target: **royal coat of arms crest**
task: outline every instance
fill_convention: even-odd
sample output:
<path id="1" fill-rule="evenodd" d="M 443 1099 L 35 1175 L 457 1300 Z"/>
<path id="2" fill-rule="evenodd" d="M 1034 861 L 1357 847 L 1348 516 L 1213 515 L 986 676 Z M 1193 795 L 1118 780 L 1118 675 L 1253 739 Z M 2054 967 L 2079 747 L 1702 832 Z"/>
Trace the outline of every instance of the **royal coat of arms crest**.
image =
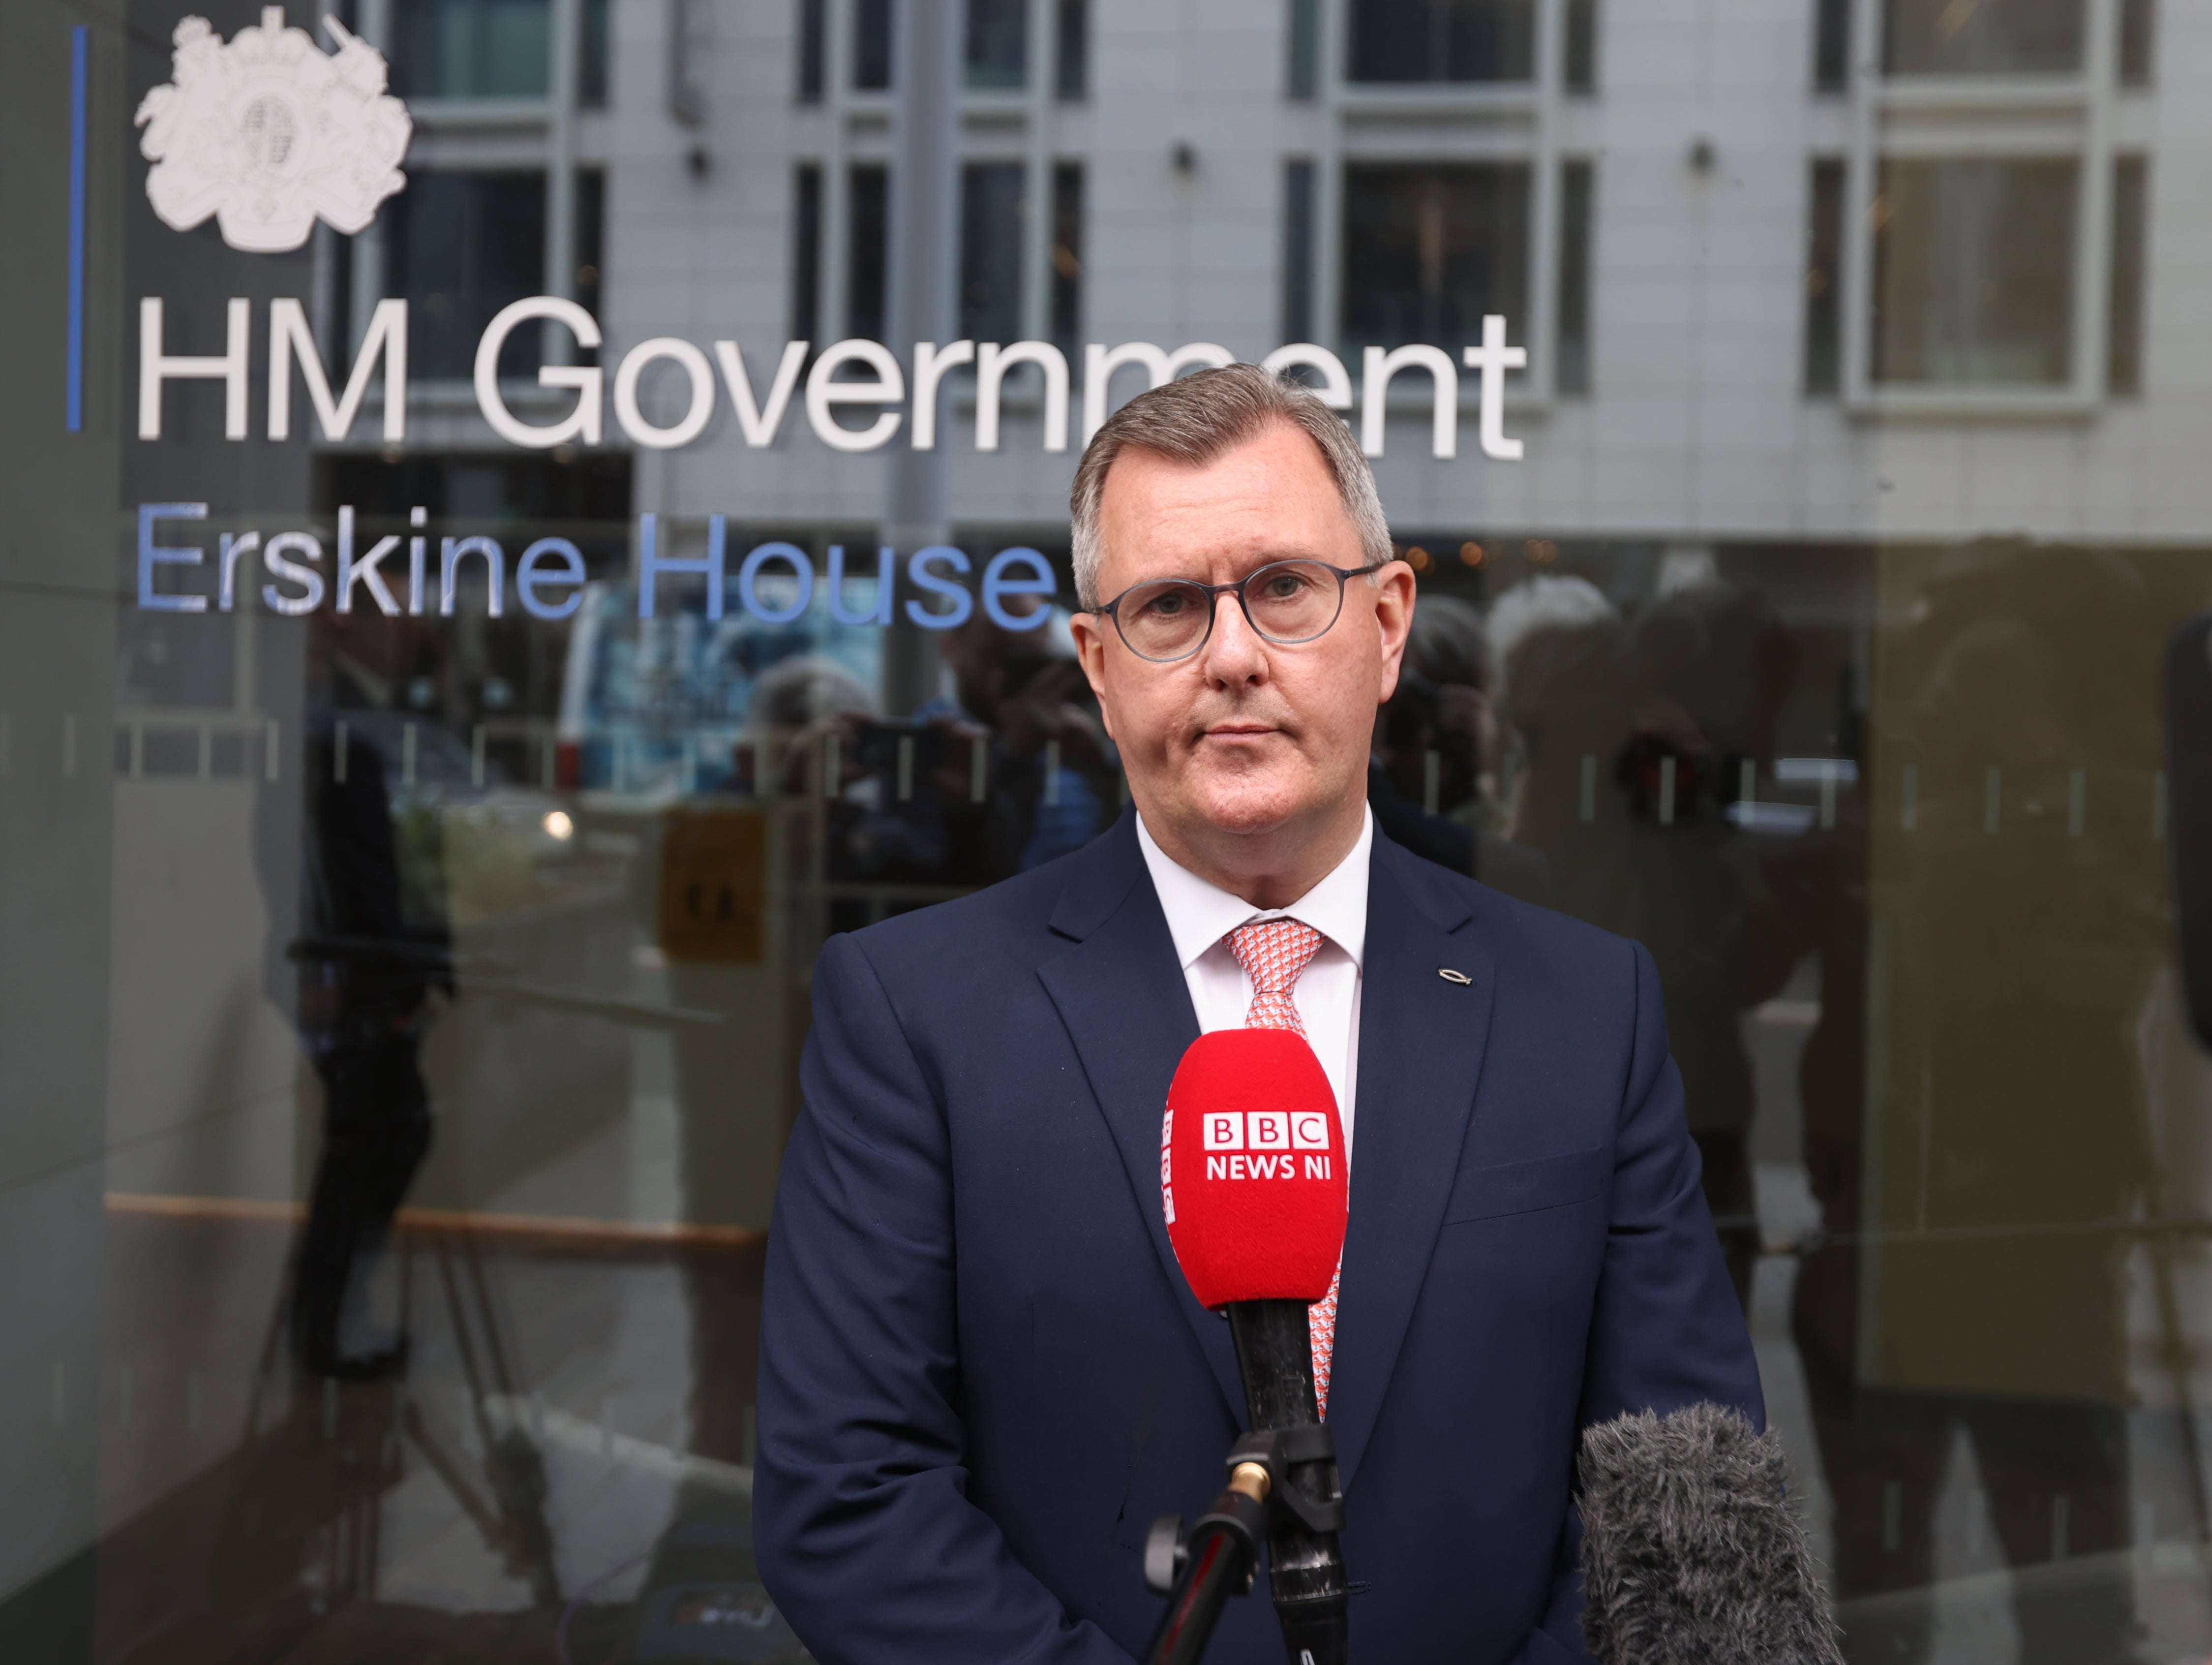
<path id="1" fill-rule="evenodd" d="M 173 82 L 150 89 L 137 112 L 136 124 L 146 128 L 141 151 L 155 163 L 148 174 L 147 194 L 159 218 L 177 230 L 191 230 L 213 215 L 228 245 L 251 252 L 283 252 L 303 245 L 319 217 L 349 235 L 368 227 L 383 200 L 404 186 L 398 167 L 412 133 L 404 104 L 386 93 L 386 64 L 382 54 L 327 16 L 323 24 L 339 49 L 326 55 L 303 28 L 285 27 L 282 7 L 266 7 L 258 26 L 247 26 L 225 44 L 204 18 L 187 15 L 173 30 Z"/>

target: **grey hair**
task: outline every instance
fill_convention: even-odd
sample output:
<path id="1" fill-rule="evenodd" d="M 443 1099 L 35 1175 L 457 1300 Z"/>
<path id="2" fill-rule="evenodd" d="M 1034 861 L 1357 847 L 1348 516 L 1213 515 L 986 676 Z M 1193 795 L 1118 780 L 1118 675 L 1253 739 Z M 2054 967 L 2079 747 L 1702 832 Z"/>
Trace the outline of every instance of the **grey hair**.
<path id="1" fill-rule="evenodd" d="M 1306 432 L 1318 448 L 1359 540 L 1364 565 L 1375 565 L 1393 558 L 1394 551 L 1371 468 L 1346 422 L 1304 384 L 1252 364 L 1237 363 L 1197 372 L 1133 398 L 1101 426 L 1085 448 L 1071 491 L 1073 569 L 1079 602 L 1085 610 L 1099 605 L 1096 582 L 1102 558 L 1098 523 L 1105 480 L 1114 461 L 1126 448 L 1150 451 L 1193 467 L 1202 467 L 1274 424 L 1285 424 Z"/>
<path id="2" fill-rule="evenodd" d="M 804 655 L 784 660 L 759 677 L 754 686 L 747 714 L 755 725 L 768 728 L 795 728 L 834 715 L 874 717 L 877 707 L 871 692 L 835 660 L 822 655 Z"/>
<path id="3" fill-rule="evenodd" d="M 1568 630 L 1619 621 L 1619 612 L 1597 588 L 1584 578 L 1564 575 L 1539 575 L 1507 590 L 1492 603 L 1485 624 L 1499 671 L 1506 674 L 1524 642 L 1551 628 Z"/>

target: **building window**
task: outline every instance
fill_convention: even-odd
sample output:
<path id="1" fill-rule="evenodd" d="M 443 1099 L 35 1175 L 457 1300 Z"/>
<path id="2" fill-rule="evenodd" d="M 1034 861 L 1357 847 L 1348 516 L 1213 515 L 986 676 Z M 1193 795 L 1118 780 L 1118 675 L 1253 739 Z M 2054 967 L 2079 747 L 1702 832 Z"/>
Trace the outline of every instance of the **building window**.
<path id="1" fill-rule="evenodd" d="M 848 174 L 848 234 L 845 333 L 850 336 L 882 341 L 887 330 L 888 172 L 882 164 L 854 164 Z"/>
<path id="2" fill-rule="evenodd" d="M 1378 83 L 1524 82 L 1533 76 L 1535 0 L 1351 0 L 1349 80 Z"/>
<path id="3" fill-rule="evenodd" d="M 1885 71 L 1892 75 L 1978 76 L 2078 73 L 2082 61 L 2085 0 L 1885 0 L 1883 40 Z"/>
<path id="4" fill-rule="evenodd" d="M 1061 162 L 1054 169 L 1051 312 L 1051 338 L 1072 363 L 1076 357 L 1080 339 L 1083 263 L 1084 169 L 1079 162 Z"/>
<path id="5" fill-rule="evenodd" d="M 1589 314 L 1590 241 L 1593 221 L 1594 168 L 1588 161 L 1574 160 L 1563 165 L 1555 387 L 1560 393 L 1586 393 L 1589 388 L 1590 326 Z"/>
<path id="6" fill-rule="evenodd" d="M 800 163 L 794 171 L 792 225 L 792 252 L 789 338 L 817 343 L 822 235 L 822 169 L 818 162 Z"/>
<path id="7" fill-rule="evenodd" d="M 2079 166 L 2074 160 L 1889 159 L 1881 164 L 1875 204 L 1872 379 L 1878 383 L 1973 387 L 2048 387 L 2065 384 L 2072 374 L 2073 258 Z"/>
<path id="8" fill-rule="evenodd" d="M 854 0 L 853 84 L 855 90 L 885 90 L 891 85 L 892 61 L 890 0 Z"/>
<path id="9" fill-rule="evenodd" d="M 1416 342 L 1445 344 L 1480 340 L 1482 316 L 1493 313 L 1520 320 L 1527 315 L 1530 169 L 1526 164 L 1353 164 L 1344 170 L 1341 332 L 1346 351 Z"/>
<path id="10" fill-rule="evenodd" d="M 1309 342 L 1315 338 L 1314 311 L 1316 170 L 1311 160 L 1292 159 L 1285 164 L 1283 258 L 1282 340 L 1286 343 Z"/>
<path id="11" fill-rule="evenodd" d="M 1023 338 L 1021 297 L 1022 229 L 1028 210 L 1024 164 L 1018 162 L 969 163 L 963 168 L 961 265 L 961 335 L 978 342 L 1011 342 Z"/>
<path id="12" fill-rule="evenodd" d="M 1019 88 L 1026 83 L 1028 0 L 967 0 L 965 40 L 965 77 L 968 87 L 989 89 Z"/>
<path id="13" fill-rule="evenodd" d="M 1066 101 L 1081 100 L 1087 95 L 1089 27 L 1089 0 L 1059 0 L 1057 9 L 1055 86 L 1058 97 Z"/>
<path id="14" fill-rule="evenodd" d="M 603 168 L 580 168 L 576 174 L 575 233 L 574 296 L 594 318 L 600 317 L 605 241 L 606 174 Z M 596 350 L 578 349 L 586 359 L 596 358 Z"/>
<path id="15" fill-rule="evenodd" d="M 2107 387 L 2114 394 L 2132 395 L 2142 392 L 2142 324 L 2147 214 L 2147 162 L 2140 155 L 2116 158 L 2112 210 L 2112 247 L 2109 276 Z"/>
<path id="16" fill-rule="evenodd" d="M 799 0 L 796 96 L 800 103 L 819 103 L 824 95 L 826 80 L 828 0 Z"/>
<path id="17" fill-rule="evenodd" d="M 1597 0 L 1566 0 L 1565 83 L 1570 92 L 1587 94 L 1595 91 L 1596 83 Z"/>
<path id="18" fill-rule="evenodd" d="M 1845 171 L 1841 159 L 1815 159 L 1811 167 L 1806 276 L 1806 302 L 1803 376 L 1805 391 L 1811 394 L 1833 394 L 1838 390 L 1841 348 L 1841 309 L 1842 211 Z"/>
<path id="19" fill-rule="evenodd" d="M 1319 0 L 1288 0 L 1288 35 L 1287 93 L 1292 100 L 1305 101 L 1316 98 L 1318 90 L 1320 52 Z"/>
<path id="20" fill-rule="evenodd" d="M 409 302 L 410 370 L 422 377 L 465 379 L 471 375 L 477 343 L 494 315 L 512 302 L 544 292 L 547 185 L 543 173 L 473 173 L 429 171 L 418 174 L 383 210 L 384 294 Z M 511 333 L 500 368 L 502 375 L 532 375 L 542 362 L 539 332 L 526 329 Z"/>
<path id="21" fill-rule="evenodd" d="M 1816 0 L 1814 46 L 1814 86 L 1820 92 L 1842 92 L 1847 88 L 1851 6 L 1853 0 Z"/>
<path id="22" fill-rule="evenodd" d="M 2118 68 L 2121 82 L 2130 87 L 2147 87 L 2152 81 L 2154 0 L 2119 0 L 2119 22 Z"/>
<path id="23" fill-rule="evenodd" d="M 391 19 L 392 90 L 407 98 L 544 98 L 549 90 L 549 0 L 393 0 Z"/>
<path id="24" fill-rule="evenodd" d="M 608 101 L 610 67 L 609 0 L 583 0 L 580 16 L 581 44 L 579 64 L 579 101 L 585 107 L 603 108 Z"/>
<path id="25" fill-rule="evenodd" d="M 543 99 L 550 90 L 550 7 L 548 0 L 390 0 L 391 81 L 393 92 L 404 98 Z M 579 10 L 578 102 L 587 107 L 604 107 L 607 99 L 610 49 L 608 0 L 582 0 Z"/>

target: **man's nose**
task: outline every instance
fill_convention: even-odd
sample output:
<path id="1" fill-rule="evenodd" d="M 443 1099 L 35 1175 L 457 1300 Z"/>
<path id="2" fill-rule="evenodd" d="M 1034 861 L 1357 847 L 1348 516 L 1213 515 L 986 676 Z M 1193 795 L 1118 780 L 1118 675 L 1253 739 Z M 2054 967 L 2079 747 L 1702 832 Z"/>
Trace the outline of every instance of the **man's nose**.
<path id="1" fill-rule="evenodd" d="M 1246 686 L 1266 680 L 1267 674 L 1267 642 L 1254 631 L 1234 590 L 1225 591 L 1213 598 L 1216 611 L 1212 627 L 1203 651 L 1204 667 L 1209 680 L 1225 686 Z"/>

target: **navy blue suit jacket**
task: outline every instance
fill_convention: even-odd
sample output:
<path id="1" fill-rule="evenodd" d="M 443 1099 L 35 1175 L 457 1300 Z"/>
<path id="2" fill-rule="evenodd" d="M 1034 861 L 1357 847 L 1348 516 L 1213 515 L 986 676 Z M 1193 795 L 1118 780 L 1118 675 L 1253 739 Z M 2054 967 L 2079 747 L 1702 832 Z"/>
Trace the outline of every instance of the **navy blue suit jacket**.
<path id="1" fill-rule="evenodd" d="M 1199 1028 L 1164 918 L 1128 817 L 1078 854 L 967 898 L 830 940 L 818 960 L 800 1116 L 784 1160 L 767 1259 L 755 1497 L 757 1552 L 767 1588 L 823 1665 L 1127 1665 L 1163 1607 L 1141 1583 L 1139 1546 L 1156 1516 L 1197 1513 L 1219 1488 L 1244 1406 L 1227 1325 L 1194 1301 L 1165 1235 L 1159 1187 L 1159 1126 L 1170 1077 Z M 1330 1409 L 1345 1490 L 1353 1656 L 1379 1665 L 1579 1660 L 1580 1576 L 1570 1484 L 1579 1429 L 1625 1410 L 1714 1399 L 1763 1417 L 1753 1357 L 1704 1201 L 1652 961 L 1644 948 L 1427 863 L 1375 838 L 1360 1022 L 1357 1118 Z M 1276 1665 L 1285 1656 L 1265 1584 L 1228 1608 L 1209 1658 L 1226 1665 Z"/>

